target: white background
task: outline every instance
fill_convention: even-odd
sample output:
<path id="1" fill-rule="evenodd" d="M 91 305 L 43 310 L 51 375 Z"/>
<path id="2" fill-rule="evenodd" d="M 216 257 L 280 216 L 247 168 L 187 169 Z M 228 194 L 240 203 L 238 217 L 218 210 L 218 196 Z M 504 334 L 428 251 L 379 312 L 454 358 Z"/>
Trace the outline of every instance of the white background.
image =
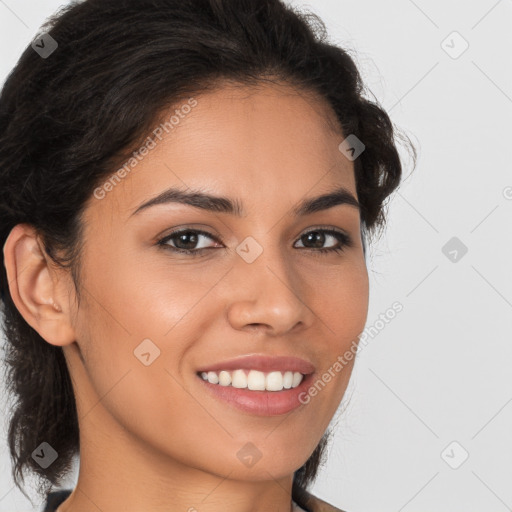
<path id="1" fill-rule="evenodd" d="M 291 0 L 292 5 L 309 7 L 323 18 L 333 41 L 351 50 L 368 86 L 396 124 L 410 136 L 420 152 L 414 173 L 403 148 L 405 180 L 390 202 L 388 228 L 380 242 L 371 248 L 369 263 L 371 294 L 367 326 L 371 325 L 398 300 L 405 308 L 360 351 L 346 398 L 351 397 L 344 414 L 339 416 L 327 463 L 314 486 L 313 493 L 348 512 L 471 511 L 501 512 L 512 509 L 512 168 L 511 164 L 512 76 L 512 0 L 463 2 L 434 0 L 359 1 L 319 0 L 309 3 Z M 0 0 L 0 80 L 4 79 L 42 23 L 63 2 L 44 0 Z M 0 436 L 0 512 L 34 510 L 12 483 L 5 435 Z M 453 236 L 469 248 L 466 254 L 453 262 L 441 250 Z M 466 451 L 469 457 L 455 470 L 447 462 L 455 466 Z M 470 47 L 458 57 L 464 38 Z"/>

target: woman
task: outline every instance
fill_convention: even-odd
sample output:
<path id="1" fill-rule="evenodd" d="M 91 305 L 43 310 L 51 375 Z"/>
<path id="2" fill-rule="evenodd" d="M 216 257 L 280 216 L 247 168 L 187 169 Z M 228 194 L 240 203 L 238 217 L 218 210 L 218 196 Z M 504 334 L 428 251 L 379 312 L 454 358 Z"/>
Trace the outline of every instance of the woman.
<path id="1" fill-rule="evenodd" d="M 339 510 L 307 492 L 321 463 L 329 424 L 347 388 L 354 359 L 348 355 L 365 327 L 369 296 L 365 243 L 384 223 L 384 201 L 400 183 L 401 167 L 392 123 L 382 108 L 363 97 L 364 87 L 354 62 L 344 50 L 328 43 L 320 19 L 296 13 L 279 0 L 89 0 L 66 7 L 44 26 L 44 31 L 26 51 L 4 85 L 0 101 L 0 240 L 4 248 L 1 280 L 9 391 L 17 400 L 10 417 L 8 437 L 15 481 L 21 490 L 25 471 L 39 476 L 39 491 L 48 511 L 290 511 Z M 73 455 L 81 456 L 76 488 L 50 493 L 71 470 Z"/>

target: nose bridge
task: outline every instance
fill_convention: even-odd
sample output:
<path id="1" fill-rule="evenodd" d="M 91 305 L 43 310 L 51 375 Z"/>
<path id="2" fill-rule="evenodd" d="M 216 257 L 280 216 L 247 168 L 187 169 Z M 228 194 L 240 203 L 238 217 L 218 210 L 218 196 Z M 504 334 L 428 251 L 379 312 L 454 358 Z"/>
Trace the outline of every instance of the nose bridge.
<path id="1" fill-rule="evenodd" d="M 236 251 L 241 261 L 237 261 L 236 270 L 240 275 L 242 279 L 252 282 L 256 286 L 259 284 L 267 289 L 269 285 L 273 289 L 285 289 L 287 293 L 292 293 L 296 283 L 293 277 L 293 270 L 291 267 L 290 262 L 286 260 L 286 255 L 282 253 L 280 245 L 272 240 L 272 232 L 268 232 L 265 236 L 260 235 L 257 239 L 251 235 L 247 237 L 237 246 Z"/>

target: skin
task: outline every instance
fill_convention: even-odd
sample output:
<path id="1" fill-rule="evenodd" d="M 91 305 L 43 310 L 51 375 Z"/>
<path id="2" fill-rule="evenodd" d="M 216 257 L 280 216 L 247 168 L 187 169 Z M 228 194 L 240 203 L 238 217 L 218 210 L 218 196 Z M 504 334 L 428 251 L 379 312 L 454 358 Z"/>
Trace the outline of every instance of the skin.
<path id="1" fill-rule="evenodd" d="M 354 361 L 347 365 L 307 404 L 285 415 L 266 417 L 244 413 L 207 395 L 195 371 L 202 366 L 245 354 L 294 355 L 313 362 L 318 377 L 335 363 L 364 329 L 368 308 L 368 276 L 361 243 L 359 209 L 346 204 L 298 218 L 290 212 L 303 198 L 315 197 L 343 185 L 357 198 L 353 164 L 337 148 L 344 137 L 328 105 L 317 96 L 301 94 L 286 84 L 235 88 L 227 84 L 213 92 L 195 96 L 199 104 L 102 200 L 91 198 L 84 212 L 85 240 L 81 271 L 82 299 L 79 308 L 69 271 L 55 268 L 30 225 L 17 225 L 3 247 L 11 294 L 23 317 L 47 342 L 63 348 L 76 395 L 80 429 L 80 468 L 78 484 L 71 496 L 58 508 L 58 512 L 113 511 L 290 512 L 293 473 L 307 460 L 324 433 L 346 390 Z M 138 206 L 172 185 L 199 188 L 210 193 L 239 199 L 247 213 L 243 218 L 173 203 L 155 206 L 130 216 Z M 212 247 L 199 256 L 180 255 L 157 245 L 157 241 L 182 226 L 207 230 L 214 238 L 200 236 L 195 247 Z M 303 235 L 318 226 L 343 230 L 354 240 L 342 253 L 320 253 Z M 147 337 L 162 351 L 148 367 L 133 356 L 135 348 Z M 250 265 L 236 253 L 236 247 L 250 235 L 264 250 Z M 249 441 L 263 454 L 260 460 L 250 468 L 240 462 L 236 453 Z M 321 248 L 335 247 L 339 241 L 327 234 Z M 167 245 L 179 244 L 178 237 Z"/>

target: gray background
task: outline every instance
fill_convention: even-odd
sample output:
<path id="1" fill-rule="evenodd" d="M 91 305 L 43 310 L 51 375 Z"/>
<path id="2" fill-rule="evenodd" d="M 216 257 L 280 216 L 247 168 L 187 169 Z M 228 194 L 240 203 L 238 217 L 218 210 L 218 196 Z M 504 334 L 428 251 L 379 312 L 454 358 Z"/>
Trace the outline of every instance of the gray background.
<path id="1" fill-rule="evenodd" d="M 512 509 L 512 345 L 511 341 L 512 313 L 512 170 L 510 161 L 512 105 L 512 0 L 463 2 L 397 0 L 392 2 L 317 0 L 308 4 L 297 0 L 290 3 L 312 9 L 326 22 L 332 40 L 351 50 L 370 90 L 389 113 L 393 121 L 411 137 L 420 154 L 414 173 L 404 149 L 405 181 L 389 203 L 389 225 L 381 241 L 371 248 L 369 266 L 371 293 L 367 326 L 372 326 L 398 300 L 404 309 L 378 332 L 358 355 L 343 415 L 337 415 L 335 435 L 329 449 L 329 458 L 312 490 L 316 495 L 349 512 L 394 511 L 504 511 Z M 46 17 L 64 2 L 45 0 L 0 0 L 0 80 L 5 78 Z M 4 434 L 0 436 L 0 512 L 34 510 L 13 485 Z M 455 236 L 454 246 L 442 249 Z M 3 388 L 0 409 L 5 410 Z M 462 256 L 461 243 L 468 248 Z"/>

